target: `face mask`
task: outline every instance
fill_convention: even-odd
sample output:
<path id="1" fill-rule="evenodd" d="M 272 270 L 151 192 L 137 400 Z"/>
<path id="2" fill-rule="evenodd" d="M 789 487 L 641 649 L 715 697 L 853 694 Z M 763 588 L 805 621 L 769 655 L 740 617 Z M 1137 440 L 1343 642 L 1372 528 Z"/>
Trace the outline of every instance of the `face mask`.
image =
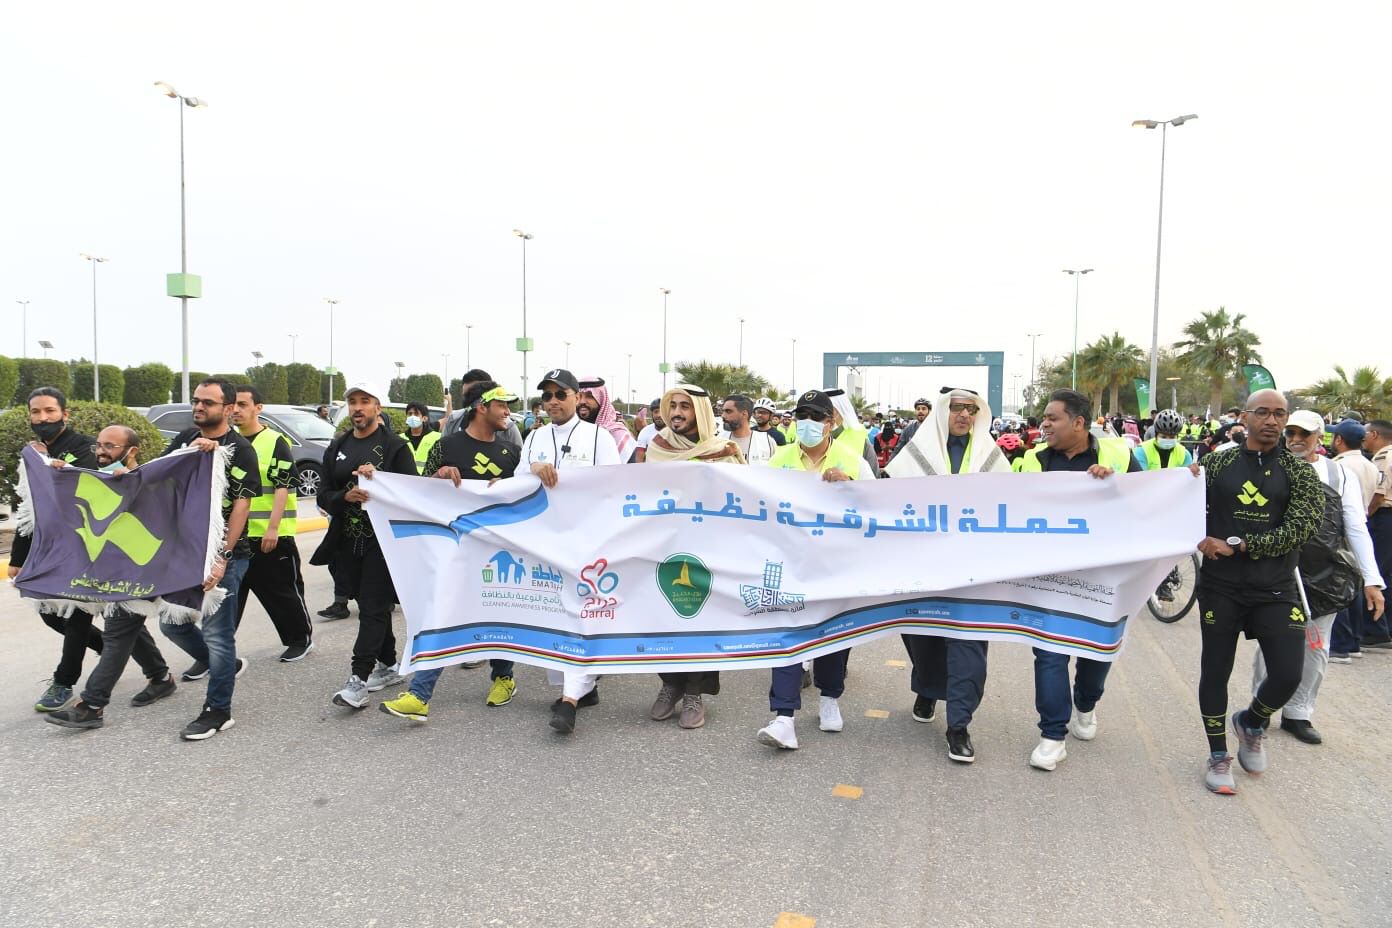
<path id="1" fill-rule="evenodd" d="M 1156 442 L 1158 447 L 1163 450 L 1172 450 L 1175 446 L 1178 440 L 1171 438 L 1157 438 Z"/>
<path id="2" fill-rule="evenodd" d="M 117 460 L 109 464 L 100 468 L 101 473 L 113 474 L 119 471 L 126 470 L 123 460 Z"/>
<path id="3" fill-rule="evenodd" d="M 56 421 L 48 422 L 31 423 L 31 428 L 40 441 L 46 443 L 50 442 L 58 436 L 63 431 L 65 424 L 61 419 Z"/>
<path id="4" fill-rule="evenodd" d="M 422 423 L 422 419 L 418 416 L 406 416 L 406 423 L 407 427 L 412 429 L 421 427 Z"/>
<path id="5" fill-rule="evenodd" d="M 825 424 L 811 419 L 796 420 L 796 434 L 799 444 L 805 447 L 815 447 L 822 442 L 825 431 Z"/>

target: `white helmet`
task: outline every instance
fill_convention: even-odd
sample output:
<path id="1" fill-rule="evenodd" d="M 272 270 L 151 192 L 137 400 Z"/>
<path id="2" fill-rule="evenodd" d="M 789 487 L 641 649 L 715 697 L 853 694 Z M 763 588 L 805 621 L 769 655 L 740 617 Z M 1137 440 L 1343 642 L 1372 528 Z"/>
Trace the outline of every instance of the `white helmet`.
<path id="1" fill-rule="evenodd" d="M 762 398 L 754 402 L 754 409 L 759 410 L 766 410 L 771 412 L 775 412 L 775 405 L 772 400 L 766 398 Z"/>

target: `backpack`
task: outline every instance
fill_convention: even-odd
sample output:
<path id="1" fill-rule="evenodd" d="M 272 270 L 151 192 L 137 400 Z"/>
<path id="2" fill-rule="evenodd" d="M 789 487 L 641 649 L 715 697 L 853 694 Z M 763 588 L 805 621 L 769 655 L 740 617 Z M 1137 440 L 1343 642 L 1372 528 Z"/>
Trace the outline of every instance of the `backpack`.
<path id="1" fill-rule="evenodd" d="M 1299 561 L 1299 572 L 1312 618 L 1339 612 L 1354 603 L 1362 584 L 1361 571 L 1345 537 L 1342 504 L 1342 489 L 1348 476 L 1337 462 L 1329 461 L 1331 476 L 1337 475 L 1337 488 L 1320 482 L 1325 495 L 1324 516 L 1317 531 L 1301 549 Z"/>

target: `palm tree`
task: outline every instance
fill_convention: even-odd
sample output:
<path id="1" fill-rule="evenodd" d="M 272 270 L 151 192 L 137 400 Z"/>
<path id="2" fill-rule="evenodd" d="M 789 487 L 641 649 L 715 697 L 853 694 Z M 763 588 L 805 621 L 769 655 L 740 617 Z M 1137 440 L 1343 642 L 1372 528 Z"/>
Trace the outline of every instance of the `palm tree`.
<path id="1" fill-rule="evenodd" d="M 1240 313 L 1230 317 L 1225 308 L 1211 312 L 1207 311 L 1184 327 L 1185 338 L 1175 344 L 1175 349 L 1182 349 L 1177 359 L 1184 368 L 1207 379 L 1210 387 L 1209 409 L 1215 412 L 1222 408 L 1223 390 L 1227 379 L 1242 380 L 1242 366 L 1251 363 L 1261 363 L 1261 357 L 1256 348 L 1260 343 L 1260 337 L 1242 326 L 1246 314 Z"/>
<path id="2" fill-rule="evenodd" d="M 744 366 L 704 361 L 694 362 L 682 362 L 675 365 L 680 381 L 702 387 L 710 393 L 713 401 L 737 393 L 755 397 L 761 396 L 770 389 L 770 383 Z"/>
<path id="3" fill-rule="evenodd" d="M 1356 411 L 1366 420 L 1384 417 L 1392 406 L 1392 380 L 1383 381 L 1377 368 L 1364 366 L 1356 369 L 1350 379 L 1342 366 L 1336 365 L 1334 369 L 1336 376 L 1323 379 L 1297 392 L 1299 396 L 1306 398 L 1319 413 L 1329 415 L 1340 415 L 1349 411 Z"/>
<path id="4" fill-rule="evenodd" d="M 1109 393 L 1108 414 L 1120 413 L 1120 389 L 1123 384 L 1128 384 L 1141 372 L 1144 359 L 1142 350 L 1122 337 L 1118 331 L 1110 336 L 1103 336 L 1087 346 L 1079 355 L 1079 377 L 1080 383 L 1084 380 L 1083 371 L 1087 371 L 1087 381 L 1097 392 L 1099 398 L 1103 388 Z"/>

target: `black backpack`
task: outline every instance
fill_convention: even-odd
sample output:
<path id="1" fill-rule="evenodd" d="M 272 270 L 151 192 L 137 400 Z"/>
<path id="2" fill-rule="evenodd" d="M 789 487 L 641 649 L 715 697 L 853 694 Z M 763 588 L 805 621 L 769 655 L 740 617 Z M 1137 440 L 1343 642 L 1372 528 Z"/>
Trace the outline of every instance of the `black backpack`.
<path id="1" fill-rule="evenodd" d="M 1337 462 L 1328 460 L 1332 475 L 1337 475 L 1337 488 L 1321 483 L 1325 495 L 1324 516 L 1315 534 L 1301 549 L 1299 563 L 1300 576 L 1312 618 L 1339 612 L 1353 603 L 1362 585 L 1361 571 L 1346 539 L 1342 505 L 1342 489 L 1348 476 Z"/>

